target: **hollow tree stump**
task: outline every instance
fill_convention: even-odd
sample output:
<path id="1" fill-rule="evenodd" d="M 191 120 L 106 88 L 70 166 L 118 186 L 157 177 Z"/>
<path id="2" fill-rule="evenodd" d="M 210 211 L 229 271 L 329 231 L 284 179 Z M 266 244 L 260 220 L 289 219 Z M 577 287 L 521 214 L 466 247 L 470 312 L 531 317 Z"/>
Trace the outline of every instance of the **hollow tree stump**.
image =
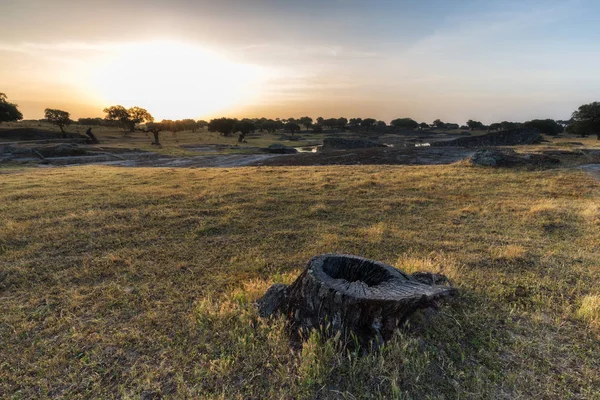
<path id="1" fill-rule="evenodd" d="M 281 312 L 288 317 L 294 327 L 306 330 L 317 328 L 323 329 L 329 333 L 340 332 L 344 341 L 350 341 L 353 333 L 361 346 L 383 343 L 391 338 L 399 325 L 418 309 L 433 306 L 437 300 L 455 293 L 456 289 L 449 286 L 441 286 L 423 283 L 423 279 L 417 279 L 383 263 L 356 256 L 327 254 L 315 257 L 310 260 L 306 268 L 293 284 L 289 286 L 278 284 L 272 286 L 258 302 L 259 311 L 262 316 L 269 316 L 277 312 Z"/>

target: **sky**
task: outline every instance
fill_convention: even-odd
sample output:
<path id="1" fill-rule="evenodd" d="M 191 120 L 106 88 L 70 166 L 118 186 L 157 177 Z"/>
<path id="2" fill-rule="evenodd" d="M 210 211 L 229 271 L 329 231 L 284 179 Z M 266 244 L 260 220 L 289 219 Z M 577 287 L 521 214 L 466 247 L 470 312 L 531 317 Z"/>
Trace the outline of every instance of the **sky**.
<path id="1" fill-rule="evenodd" d="M 567 119 L 579 105 L 600 100 L 600 27 L 597 23 L 600 7 L 598 0 L 300 0 L 13 0 L 0 0 L 0 90 L 20 107 L 26 119 L 42 118 L 45 107 L 68 110 L 74 118 L 103 116 L 103 107 L 119 104 L 144 107 L 158 119 L 233 117 L 371 117 L 386 121 L 403 116 L 430 123 L 435 119 L 462 124 L 470 118 L 489 123 L 505 120 L 524 121 L 535 118 Z"/>

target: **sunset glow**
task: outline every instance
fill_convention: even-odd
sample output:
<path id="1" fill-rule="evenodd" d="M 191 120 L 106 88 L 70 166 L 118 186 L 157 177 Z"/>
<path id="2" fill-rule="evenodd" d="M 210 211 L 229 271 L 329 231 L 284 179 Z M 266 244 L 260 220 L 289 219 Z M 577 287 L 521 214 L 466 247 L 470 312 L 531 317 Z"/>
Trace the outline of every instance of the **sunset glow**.
<path id="1" fill-rule="evenodd" d="M 234 63 L 217 54 L 205 50 L 199 47 L 172 41 L 152 41 L 118 46 L 117 50 L 97 66 L 90 77 L 91 84 L 104 103 L 131 106 L 143 104 L 147 109 L 156 110 L 156 115 L 168 119 L 181 119 L 189 117 L 212 115 L 247 103 L 257 99 L 260 95 L 260 84 L 266 77 L 264 70 L 256 66 Z"/>

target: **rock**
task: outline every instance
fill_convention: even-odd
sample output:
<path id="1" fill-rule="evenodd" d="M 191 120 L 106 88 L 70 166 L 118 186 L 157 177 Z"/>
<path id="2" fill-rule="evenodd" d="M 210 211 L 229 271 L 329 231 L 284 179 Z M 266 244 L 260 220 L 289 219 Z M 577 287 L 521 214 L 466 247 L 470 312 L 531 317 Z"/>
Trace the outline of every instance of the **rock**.
<path id="1" fill-rule="evenodd" d="M 38 147 L 34 149 L 37 153 L 41 154 L 44 158 L 51 157 L 66 157 L 81 156 L 89 154 L 86 149 L 82 148 L 75 144 L 62 143 L 62 144 L 47 146 Z"/>
<path id="2" fill-rule="evenodd" d="M 515 129 L 498 132 L 494 132 L 479 136 L 475 136 L 463 137 L 447 141 L 432 143 L 432 146 L 444 146 L 473 147 L 496 146 L 530 145 L 540 143 L 543 137 L 537 129 Z"/>
<path id="3" fill-rule="evenodd" d="M 359 139 L 333 138 L 324 138 L 322 149 L 325 150 L 341 150 L 352 149 L 367 148 L 384 147 L 388 147 L 385 145 L 371 140 Z"/>
<path id="4" fill-rule="evenodd" d="M 511 149 L 480 149 L 470 158 L 470 162 L 474 165 L 482 166 L 503 167 L 508 167 L 520 165 L 540 165 L 556 164 L 560 163 L 560 160 L 544 154 L 519 154 Z"/>
<path id="5" fill-rule="evenodd" d="M 295 154 L 299 152 L 294 148 L 286 146 L 282 144 L 281 144 L 276 143 L 271 145 L 266 149 L 268 153 L 279 154 Z"/>

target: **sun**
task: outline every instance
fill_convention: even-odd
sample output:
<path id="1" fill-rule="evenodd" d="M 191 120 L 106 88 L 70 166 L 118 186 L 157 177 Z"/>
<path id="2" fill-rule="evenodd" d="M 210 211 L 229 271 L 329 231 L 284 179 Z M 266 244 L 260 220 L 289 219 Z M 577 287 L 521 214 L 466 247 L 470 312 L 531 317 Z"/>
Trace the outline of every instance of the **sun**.
<path id="1" fill-rule="evenodd" d="M 194 45 L 171 41 L 153 41 L 149 42 L 121 45 L 94 68 L 91 79 L 96 92 L 106 104 L 121 104 L 125 106 L 139 106 L 147 109 L 158 119 L 172 119 L 195 118 L 214 115 L 251 102 L 260 96 L 260 89 L 267 76 L 263 68 L 257 66 L 233 62 L 218 54 Z"/>

